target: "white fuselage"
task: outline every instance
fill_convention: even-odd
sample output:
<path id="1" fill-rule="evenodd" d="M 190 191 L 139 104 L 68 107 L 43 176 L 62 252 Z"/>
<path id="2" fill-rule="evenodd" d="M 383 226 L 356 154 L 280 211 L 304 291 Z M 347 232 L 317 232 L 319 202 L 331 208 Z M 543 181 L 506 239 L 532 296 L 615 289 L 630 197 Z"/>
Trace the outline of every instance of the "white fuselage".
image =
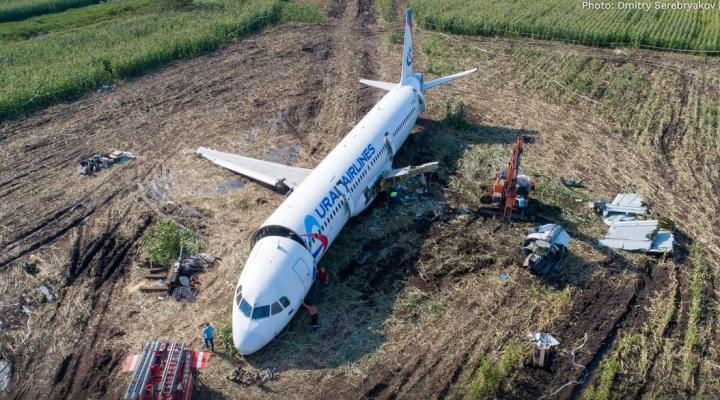
<path id="1" fill-rule="evenodd" d="M 317 264 L 350 218 L 359 214 L 375 199 L 373 188 L 383 172 L 391 169 L 393 157 L 406 140 L 417 117 L 424 109 L 424 100 L 419 88 L 420 82 L 413 81 L 411 85 L 399 86 L 389 91 L 362 119 L 266 220 L 253 237 L 253 247 L 239 279 L 233 309 L 233 340 L 241 354 L 249 354 L 260 349 L 277 335 L 288 323 L 300 307 L 315 279 Z"/>

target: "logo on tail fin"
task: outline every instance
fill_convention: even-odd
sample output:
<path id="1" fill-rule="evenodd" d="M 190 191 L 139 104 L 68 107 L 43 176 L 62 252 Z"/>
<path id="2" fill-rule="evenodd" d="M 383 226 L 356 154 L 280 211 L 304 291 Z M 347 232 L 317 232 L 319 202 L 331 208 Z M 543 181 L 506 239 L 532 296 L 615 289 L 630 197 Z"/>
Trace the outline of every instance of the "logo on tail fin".
<path id="1" fill-rule="evenodd" d="M 413 55 L 413 50 L 411 46 L 410 48 L 408 48 L 407 56 L 406 61 L 406 63 L 409 67 L 412 63 Z"/>

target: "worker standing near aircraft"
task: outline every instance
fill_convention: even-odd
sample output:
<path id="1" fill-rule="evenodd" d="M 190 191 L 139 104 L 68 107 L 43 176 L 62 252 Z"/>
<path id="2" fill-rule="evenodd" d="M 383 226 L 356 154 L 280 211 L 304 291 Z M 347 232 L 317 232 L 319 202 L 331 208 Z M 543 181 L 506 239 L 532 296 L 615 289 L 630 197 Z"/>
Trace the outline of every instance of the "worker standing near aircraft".
<path id="1" fill-rule="evenodd" d="M 322 296 L 326 290 L 329 282 L 329 274 L 325 268 L 326 267 L 320 267 L 318 268 L 317 277 L 317 281 L 320 283 L 319 292 Z"/>
<path id="2" fill-rule="evenodd" d="M 521 195 L 517 197 L 517 200 L 518 210 L 521 218 L 525 218 L 525 214 L 527 205 L 527 200 L 525 196 Z"/>
<path id="3" fill-rule="evenodd" d="M 318 307 L 313 305 L 307 305 L 307 304 L 303 302 L 302 304 L 308 311 L 310 315 L 310 325 L 314 332 L 318 332 L 317 331 L 319 327 L 318 320 Z"/>
<path id="4" fill-rule="evenodd" d="M 208 322 L 203 330 L 204 342 L 206 348 L 210 348 L 214 353 L 214 338 L 215 328 Z"/>
<path id="5" fill-rule="evenodd" d="M 390 206 L 391 208 L 395 208 L 395 206 L 401 202 L 401 200 L 398 192 L 394 190 L 391 192 L 390 193 Z"/>
<path id="6" fill-rule="evenodd" d="M 317 281 L 318 281 L 325 287 L 328 285 L 329 281 L 329 274 L 325 268 L 326 267 L 319 267 L 317 274 Z"/>

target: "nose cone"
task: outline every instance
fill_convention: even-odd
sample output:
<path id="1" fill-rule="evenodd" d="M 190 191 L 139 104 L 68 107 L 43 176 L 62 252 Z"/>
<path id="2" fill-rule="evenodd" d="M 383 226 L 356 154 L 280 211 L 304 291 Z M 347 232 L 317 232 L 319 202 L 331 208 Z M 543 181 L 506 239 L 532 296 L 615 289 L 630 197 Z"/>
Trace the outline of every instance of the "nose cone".
<path id="1" fill-rule="evenodd" d="M 233 333 L 233 338 L 235 347 L 241 355 L 246 355 L 251 354 L 259 350 L 268 343 L 267 339 L 258 333 L 251 331 L 235 330 Z"/>

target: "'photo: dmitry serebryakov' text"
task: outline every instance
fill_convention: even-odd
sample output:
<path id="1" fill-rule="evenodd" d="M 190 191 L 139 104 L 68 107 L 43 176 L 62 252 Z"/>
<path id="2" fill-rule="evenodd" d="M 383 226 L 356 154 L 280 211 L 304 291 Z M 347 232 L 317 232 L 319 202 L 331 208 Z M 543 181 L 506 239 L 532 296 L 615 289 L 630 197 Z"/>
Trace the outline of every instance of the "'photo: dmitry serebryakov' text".
<path id="1" fill-rule="evenodd" d="M 582 3 L 582 8 L 588 10 L 641 10 L 646 11 L 657 10 L 680 11 L 700 11 L 704 10 L 711 11 L 715 11 L 720 10 L 720 1 L 716 2 L 662 2 L 658 1 L 650 3 L 640 2 L 625 2 L 621 1 L 613 2 L 598 2 L 586 1 Z"/>

